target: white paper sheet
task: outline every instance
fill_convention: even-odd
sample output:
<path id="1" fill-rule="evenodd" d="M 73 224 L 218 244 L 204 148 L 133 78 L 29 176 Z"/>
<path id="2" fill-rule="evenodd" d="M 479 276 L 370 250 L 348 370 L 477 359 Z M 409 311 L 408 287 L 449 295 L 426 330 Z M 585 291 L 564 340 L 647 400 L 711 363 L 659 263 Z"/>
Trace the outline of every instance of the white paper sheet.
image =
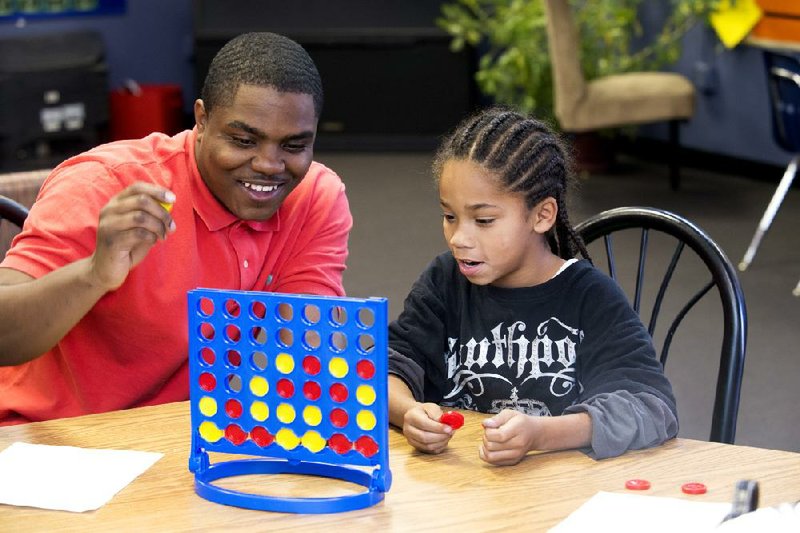
<path id="1" fill-rule="evenodd" d="M 720 524 L 731 508 L 730 503 L 698 502 L 683 499 L 624 493 L 598 492 L 563 521 L 549 531 L 551 533 L 562 533 L 600 531 L 612 531 L 616 533 L 650 533 L 663 532 L 667 533 L 712 531 Z"/>
<path id="2" fill-rule="evenodd" d="M 106 503 L 118 492 L 162 457 L 161 453 L 135 451 L 79 448 L 75 447 L 40 445 L 15 442 L 0 453 L 0 504 L 6 504 L 78 512 L 96 510 Z"/>

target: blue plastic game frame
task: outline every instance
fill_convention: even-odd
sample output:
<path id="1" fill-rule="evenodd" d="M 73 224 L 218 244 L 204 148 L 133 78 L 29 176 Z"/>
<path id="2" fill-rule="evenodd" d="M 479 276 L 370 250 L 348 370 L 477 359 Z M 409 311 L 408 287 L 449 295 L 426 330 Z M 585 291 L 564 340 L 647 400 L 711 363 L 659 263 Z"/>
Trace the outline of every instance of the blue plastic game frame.
<path id="1" fill-rule="evenodd" d="M 194 473 L 196 494 L 213 502 L 252 509 L 296 513 L 332 513 L 364 508 L 382 501 L 391 484 L 388 449 L 387 299 L 310 296 L 262 292 L 197 289 L 188 292 L 189 358 L 191 420 L 192 431 L 189 470 Z M 338 479 L 364 486 L 366 491 L 338 497 L 296 498 L 246 493 L 217 486 L 212 482 L 230 476 L 283 473 L 319 476 Z M 245 455 L 251 458 L 210 462 L 208 452 Z"/>

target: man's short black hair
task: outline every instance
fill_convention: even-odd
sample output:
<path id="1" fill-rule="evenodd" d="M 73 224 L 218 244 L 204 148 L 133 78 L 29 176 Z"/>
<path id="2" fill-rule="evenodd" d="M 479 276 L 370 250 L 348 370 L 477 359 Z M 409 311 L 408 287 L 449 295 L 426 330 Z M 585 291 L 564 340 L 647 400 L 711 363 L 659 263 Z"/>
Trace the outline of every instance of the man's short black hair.
<path id="1" fill-rule="evenodd" d="M 321 80 L 314 62 L 303 47 L 287 37 L 267 32 L 252 32 L 237 36 L 224 45 L 212 60 L 202 90 L 201 95 L 207 114 L 216 106 L 225 106 L 231 104 L 239 86 L 243 84 L 274 88 L 280 92 L 308 94 L 313 98 L 316 117 L 320 117 L 323 101 L 323 92 Z"/>

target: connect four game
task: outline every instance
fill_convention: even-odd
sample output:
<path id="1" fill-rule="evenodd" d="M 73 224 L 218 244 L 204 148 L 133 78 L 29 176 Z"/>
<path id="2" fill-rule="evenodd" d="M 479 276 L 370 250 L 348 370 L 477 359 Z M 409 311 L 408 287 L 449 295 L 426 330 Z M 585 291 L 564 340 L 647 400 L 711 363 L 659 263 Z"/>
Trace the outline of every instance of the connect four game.
<path id="1" fill-rule="evenodd" d="M 188 292 L 191 425 L 192 433 L 189 468 L 195 475 L 195 491 L 204 498 L 219 503 L 260 510 L 301 513 L 329 513 L 364 508 L 382 500 L 391 483 L 388 456 L 387 303 L 385 298 L 365 299 L 206 289 L 196 289 Z M 323 476 L 366 486 L 366 491 L 339 497 L 299 498 L 259 495 L 230 490 L 213 484 L 215 480 L 236 475 L 284 473 Z M 209 451 L 248 457 L 209 463 Z"/>

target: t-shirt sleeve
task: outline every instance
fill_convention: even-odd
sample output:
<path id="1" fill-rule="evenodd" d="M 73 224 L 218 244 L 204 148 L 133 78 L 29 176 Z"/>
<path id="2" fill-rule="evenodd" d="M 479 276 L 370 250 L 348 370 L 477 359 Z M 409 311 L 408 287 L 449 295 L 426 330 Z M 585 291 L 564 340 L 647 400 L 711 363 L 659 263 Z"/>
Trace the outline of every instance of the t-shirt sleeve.
<path id="1" fill-rule="evenodd" d="M 448 282 L 443 280 L 439 261 L 432 262 L 414 284 L 405 301 L 403 310 L 397 319 L 389 325 L 389 352 L 388 371 L 405 381 L 417 401 L 440 402 L 443 395 L 437 383 L 443 382 L 444 378 L 437 379 L 430 374 L 442 371 L 433 363 L 434 359 L 442 356 L 445 332 L 445 325 L 443 321 L 445 306 L 442 294 L 436 289 L 448 286 Z"/>
<path id="2" fill-rule="evenodd" d="M 91 254 L 94 250 L 100 209 L 121 189 L 115 178 L 102 164 L 93 162 L 81 163 L 57 168 L 46 178 L 32 207 L 22 231 L 15 239 L 11 248 L 0 266 L 15 269 L 37 278 Z"/>
<path id="3" fill-rule="evenodd" d="M 301 234 L 296 243 L 296 249 L 283 265 L 279 277 L 273 287 L 275 291 L 288 293 L 344 296 L 343 277 L 348 255 L 348 241 L 353 221 L 344 185 L 338 176 L 329 169 L 322 167 L 321 173 L 313 177 L 315 181 L 308 194 L 309 205 L 302 222 Z"/>
<path id="4" fill-rule="evenodd" d="M 413 359 L 398 352 L 390 347 L 388 351 L 388 359 L 389 373 L 402 379 L 406 383 L 416 401 L 423 401 L 424 397 L 424 372 L 421 366 Z"/>
<path id="5" fill-rule="evenodd" d="M 637 313 L 633 310 L 621 289 L 609 277 L 598 277 L 587 292 L 590 296 L 583 299 L 586 333 L 579 360 L 579 378 L 582 389 L 578 400 L 564 412 L 588 412 L 592 420 L 592 456 L 599 459 L 619 455 L 630 449 L 637 449 L 655 446 L 677 435 L 678 425 L 676 405 L 671 386 L 656 355 L 652 340 Z"/>
<path id="6" fill-rule="evenodd" d="M 645 392 L 633 393 L 623 390 L 615 392 L 598 394 L 585 403 L 577 404 L 565 409 L 564 413 L 587 412 L 592 420 L 592 431 L 591 448 L 588 452 L 589 456 L 598 459 L 617 456 L 628 450 L 649 448 L 660 444 L 677 435 L 678 429 L 677 417 L 668 404 L 659 397 Z"/>

